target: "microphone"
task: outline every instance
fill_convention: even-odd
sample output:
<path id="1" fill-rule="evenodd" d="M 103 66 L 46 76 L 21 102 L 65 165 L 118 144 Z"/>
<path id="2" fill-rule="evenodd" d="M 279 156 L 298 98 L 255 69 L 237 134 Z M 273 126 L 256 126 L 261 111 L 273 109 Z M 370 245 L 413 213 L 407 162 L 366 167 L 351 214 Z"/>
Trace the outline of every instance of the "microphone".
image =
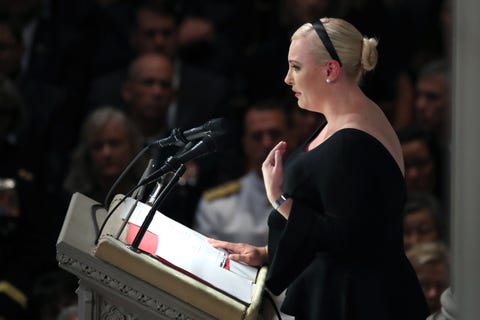
<path id="1" fill-rule="evenodd" d="M 191 160 L 195 159 L 208 153 L 216 151 L 217 145 L 215 138 L 212 134 L 206 134 L 201 141 L 197 143 L 191 148 L 174 156 L 170 156 L 162 166 L 151 174 L 140 181 L 139 185 L 142 185 L 150 183 L 158 179 L 163 175 L 168 172 L 174 171 L 182 164 Z"/>
<path id="2" fill-rule="evenodd" d="M 210 134 L 217 136 L 222 135 L 227 132 L 227 121 L 223 118 L 217 118 L 208 121 L 204 124 L 200 126 L 187 130 L 183 131 L 179 128 L 173 129 L 169 137 L 158 140 L 151 143 L 148 147 L 156 146 L 163 147 L 171 145 L 182 146 L 186 144 L 190 141 L 196 140 L 204 137 Z"/>

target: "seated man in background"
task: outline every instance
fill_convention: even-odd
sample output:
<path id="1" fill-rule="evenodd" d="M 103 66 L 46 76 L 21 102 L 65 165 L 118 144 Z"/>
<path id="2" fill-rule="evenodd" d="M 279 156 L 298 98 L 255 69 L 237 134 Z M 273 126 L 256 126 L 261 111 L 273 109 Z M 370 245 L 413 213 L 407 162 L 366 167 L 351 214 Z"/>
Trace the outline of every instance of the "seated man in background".
<path id="1" fill-rule="evenodd" d="M 230 181 L 206 191 L 199 203 L 195 216 L 194 229 L 209 237 L 232 242 L 247 242 L 256 245 L 265 245 L 267 241 L 267 221 L 268 215 L 271 210 L 271 206 L 267 199 L 261 171 L 261 166 L 269 151 L 280 141 L 286 137 L 288 127 L 286 112 L 278 102 L 272 101 L 267 101 L 250 106 L 243 117 L 243 130 L 242 141 L 243 151 L 246 158 L 246 166 L 247 172 L 237 180 Z"/>

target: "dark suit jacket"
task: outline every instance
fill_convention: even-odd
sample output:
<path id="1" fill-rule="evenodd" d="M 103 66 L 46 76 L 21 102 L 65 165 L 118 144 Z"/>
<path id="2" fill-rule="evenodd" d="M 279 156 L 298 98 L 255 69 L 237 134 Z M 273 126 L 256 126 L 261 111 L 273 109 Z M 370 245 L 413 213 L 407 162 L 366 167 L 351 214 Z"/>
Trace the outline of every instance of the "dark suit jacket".
<path id="1" fill-rule="evenodd" d="M 230 93 L 228 82 L 226 78 L 215 73 L 196 67 L 185 64 L 182 64 L 181 68 L 180 81 L 177 104 L 177 110 L 174 122 L 174 127 L 188 128 L 200 125 L 210 119 L 213 118 L 227 115 L 229 111 L 229 107 L 228 102 Z"/>

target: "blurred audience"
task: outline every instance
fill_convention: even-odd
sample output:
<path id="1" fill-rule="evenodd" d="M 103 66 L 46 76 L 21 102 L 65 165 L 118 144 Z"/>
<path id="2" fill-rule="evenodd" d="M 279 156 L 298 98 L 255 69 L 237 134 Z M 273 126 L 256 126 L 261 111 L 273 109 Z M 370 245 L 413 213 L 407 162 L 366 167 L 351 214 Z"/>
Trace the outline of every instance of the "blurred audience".
<path id="1" fill-rule="evenodd" d="M 78 300 L 76 292 L 78 285 L 78 281 L 77 277 L 61 269 L 60 269 L 43 274 L 35 283 L 30 303 L 29 319 L 46 320 L 58 320 L 59 316 L 64 313 L 68 309 L 77 308 Z M 74 312 L 70 311 L 70 315 Z"/>
<path id="2" fill-rule="evenodd" d="M 128 78 L 129 69 L 136 56 L 148 53 L 155 53 L 166 55 L 172 60 L 174 56 L 176 43 L 175 37 L 176 27 L 178 23 L 176 14 L 172 5 L 165 1 L 159 1 L 157 5 L 152 1 L 148 2 L 142 1 L 131 9 L 134 11 L 132 21 L 127 24 L 127 34 L 128 42 L 132 52 L 130 59 L 123 65 L 107 73 L 99 75 L 92 80 L 87 103 L 89 110 L 105 104 L 118 106 L 123 109 L 126 102 L 122 99 L 121 92 L 122 83 Z"/>
<path id="3" fill-rule="evenodd" d="M 440 300 L 440 296 L 449 285 L 450 269 L 450 260 L 447 248 L 442 242 L 427 242 L 417 244 L 407 251 L 406 254 L 416 272 L 426 298 L 431 313 L 434 313 L 440 310 L 441 305 Z"/>
<path id="4" fill-rule="evenodd" d="M 316 129 L 320 126 L 321 122 L 324 118 L 322 114 L 312 112 L 295 106 L 292 108 L 291 117 L 292 127 L 289 133 L 289 138 L 291 146 L 292 147 L 298 146 L 306 141 Z"/>
<path id="5" fill-rule="evenodd" d="M 88 71 L 88 49 L 83 46 L 84 33 L 80 26 L 70 22 L 74 20 L 55 14 L 54 9 L 59 1 L 28 0 L 24 1 L 6 0 L 0 4 L 0 15 L 6 18 L 16 30 L 16 38 L 21 41 L 21 52 L 15 51 L 21 55 L 17 69 L 16 80 L 28 109 L 32 108 L 36 111 L 29 116 L 38 127 L 47 131 L 47 135 L 41 135 L 38 142 L 43 142 L 46 150 L 51 150 L 49 157 L 49 168 L 55 176 L 55 184 L 52 188 L 60 187 L 66 168 L 62 164 L 69 160 L 61 156 L 69 153 L 75 144 L 77 131 L 84 116 L 84 99 L 89 78 Z M 37 138 L 38 131 L 31 135 Z"/>
<path id="6" fill-rule="evenodd" d="M 177 48 L 177 36 L 179 19 L 172 2 L 166 1 L 142 1 L 136 8 L 135 14 L 132 27 L 130 31 L 130 42 L 133 49 L 138 53 L 156 53 L 168 55 L 172 60 L 175 57 Z"/>
<path id="7" fill-rule="evenodd" d="M 57 234 L 56 228 L 59 218 L 46 209 L 46 193 L 42 172 L 44 168 L 39 165 L 37 154 L 21 143 L 19 139 L 19 134 L 25 124 L 25 116 L 23 100 L 10 80 L 0 75 L 0 152 L 1 156 L 0 161 L 0 310 L 0 318 L 13 319 L 23 319 L 27 311 L 29 298 L 35 278 L 44 272 L 56 266 L 54 245 Z"/>
<path id="8" fill-rule="evenodd" d="M 444 178 L 446 174 L 439 165 L 440 161 L 439 157 L 434 145 L 433 139 L 429 133 L 417 126 L 408 126 L 397 131 L 401 145 L 405 163 L 406 175 L 405 173 L 407 192 L 425 192 L 434 194 L 445 205 L 445 201 L 446 183 Z"/>
<path id="9" fill-rule="evenodd" d="M 436 159 L 436 171 L 437 179 L 435 192 L 439 197 L 444 205 L 448 206 L 450 202 L 449 192 L 450 176 L 450 159 L 451 155 L 450 146 L 451 85 L 450 68 L 445 60 L 434 60 L 427 64 L 420 70 L 416 84 L 416 91 L 417 93 L 414 106 L 414 119 L 418 125 L 426 131 L 431 137 L 433 155 Z"/>
<path id="10" fill-rule="evenodd" d="M 58 316 L 59 317 L 55 320 L 79 320 L 79 309 L 77 305 L 73 305 L 63 309 Z"/>
<path id="11" fill-rule="evenodd" d="M 442 293 L 440 297 L 441 307 L 438 311 L 430 315 L 426 320 L 458 320 L 458 312 L 459 314 L 456 298 L 452 287 L 450 286 Z"/>
<path id="12" fill-rule="evenodd" d="M 440 205 L 433 195 L 426 193 L 410 193 L 408 195 L 404 210 L 403 226 L 404 232 L 404 244 L 405 250 L 408 250 L 415 245 L 419 243 L 442 240 L 440 241 L 445 241 L 444 219 L 441 213 Z"/>
<path id="13" fill-rule="evenodd" d="M 452 0 L 423 0 L 419 2 L 383 1 L 389 9 L 391 21 L 397 21 L 390 24 L 395 25 L 398 36 L 406 33 L 413 34 L 411 45 L 398 51 L 398 47 L 393 42 L 392 51 L 384 54 L 384 58 L 394 63 L 398 60 L 402 61 L 400 66 L 398 79 L 396 83 L 396 101 L 392 115 L 392 122 L 397 129 L 416 123 L 416 114 L 415 107 L 417 98 L 422 95 L 416 87 L 419 76 L 429 64 L 436 64 L 441 61 L 446 66 L 447 61 L 451 61 L 452 9 Z"/>
<path id="14" fill-rule="evenodd" d="M 428 63 L 419 72 L 416 84 L 416 96 L 414 106 L 414 120 L 425 130 L 431 134 L 439 148 L 445 148 L 448 142 L 448 138 L 450 107 L 450 78 L 448 64 L 442 60 L 440 61 L 433 61 Z"/>
<path id="15" fill-rule="evenodd" d="M 250 23 L 244 23 L 254 15 L 253 10 L 257 3 L 225 0 L 206 0 L 202 1 L 188 0 L 176 1 L 176 9 L 180 16 L 180 20 L 178 36 L 178 53 L 180 60 L 188 64 L 212 71 L 230 79 L 240 70 L 239 61 L 242 57 L 242 48 Z M 259 6 L 266 6 L 265 2 Z"/>
<path id="16" fill-rule="evenodd" d="M 227 114 L 229 110 L 230 88 L 226 78 L 210 70 L 193 65 L 181 59 L 178 52 L 179 17 L 172 3 L 168 1 L 151 1 L 145 0 L 137 3 L 130 35 L 130 45 L 137 56 L 147 53 L 155 53 L 169 56 L 173 63 L 173 74 L 172 87 L 175 92 L 175 96 L 168 108 L 168 115 L 167 122 L 168 128 L 181 127 L 186 128 L 199 125 L 211 118 Z M 120 87 L 127 75 L 127 68 L 121 68 L 92 81 L 88 104 L 90 108 L 94 108 L 101 104 L 111 104 L 123 106 L 124 102 L 120 96 Z"/>
<path id="17" fill-rule="evenodd" d="M 53 1 L 33 0 L 18 1 L 14 0 L 4 0 L 0 6 L 1 15 L 6 16 L 19 31 L 21 36 L 23 52 L 21 59 L 21 69 L 22 77 L 48 83 L 52 85 L 65 87 L 73 95 L 75 90 L 80 90 L 85 80 L 85 64 L 86 58 L 78 47 L 82 34 L 79 29 L 68 23 L 60 17 L 53 14 Z"/>
<path id="18" fill-rule="evenodd" d="M 35 176 L 29 163 L 16 162 L 24 157 L 22 148 L 18 143 L 18 139 L 17 134 L 24 121 L 24 111 L 22 101 L 18 93 L 12 83 L 7 79 L 0 76 L 0 122 L 0 150 L 2 155 L 9 155 L 0 157 L 0 236 L 0 260 L 4 261 L 8 259 L 8 253 L 12 247 L 11 239 L 16 230 L 20 215 L 28 213 L 28 209 L 29 198 L 33 197 L 35 192 L 34 187 Z M 3 270 L 3 264 L 0 269 Z"/>
<path id="19" fill-rule="evenodd" d="M 451 61 L 452 57 L 452 52 L 453 44 L 452 46 L 453 19 L 452 8 L 454 4 L 454 0 L 441 0 L 441 8 L 439 13 L 439 17 L 441 33 L 441 39 L 442 49 L 440 55 L 447 61 Z"/>
<path id="20" fill-rule="evenodd" d="M 21 60 L 24 50 L 21 32 L 12 22 L 4 18 L 0 18 L 0 74 L 1 74 L 13 80 L 11 81 L 17 81 L 21 76 Z"/>
<path id="21" fill-rule="evenodd" d="M 53 195 L 60 185 L 66 170 L 66 164 L 69 160 L 68 155 L 76 138 L 76 111 L 69 109 L 67 113 L 67 95 L 64 89 L 54 85 L 26 75 L 21 63 L 26 52 L 22 43 L 22 33 L 12 19 L 0 19 L 0 44 L 3 49 L 0 55 L 0 74 L 10 79 L 15 86 L 22 100 L 25 115 L 24 124 L 17 134 L 18 143 L 29 149 L 33 153 L 38 154 L 37 163 L 43 167 L 42 171 L 49 173 L 49 178 L 44 180 L 46 190 Z"/>

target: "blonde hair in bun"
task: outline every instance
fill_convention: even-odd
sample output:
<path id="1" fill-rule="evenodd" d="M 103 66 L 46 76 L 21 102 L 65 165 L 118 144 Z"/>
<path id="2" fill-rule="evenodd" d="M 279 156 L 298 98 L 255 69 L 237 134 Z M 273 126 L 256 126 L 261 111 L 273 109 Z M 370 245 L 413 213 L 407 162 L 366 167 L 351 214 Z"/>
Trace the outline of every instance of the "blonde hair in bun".
<path id="1" fill-rule="evenodd" d="M 361 65 L 365 73 L 366 72 L 372 70 L 376 66 L 378 57 L 377 47 L 378 43 L 377 39 L 364 37 L 363 39 L 363 43 L 361 57 Z"/>

